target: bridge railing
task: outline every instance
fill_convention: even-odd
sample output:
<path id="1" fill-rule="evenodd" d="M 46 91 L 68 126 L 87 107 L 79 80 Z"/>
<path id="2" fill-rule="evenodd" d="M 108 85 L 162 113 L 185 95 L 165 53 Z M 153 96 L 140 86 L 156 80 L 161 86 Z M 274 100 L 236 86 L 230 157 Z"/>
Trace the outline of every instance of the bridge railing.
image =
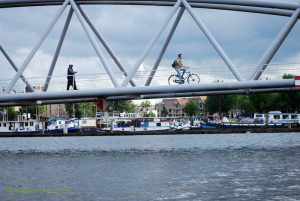
<path id="1" fill-rule="evenodd" d="M 225 66 L 215 66 L 205 67 L 191 67 L 187 70 L 200 76 L 200 83 L 210 83 L 219 81 L 221 82 L 236 81 L 236 79 L 229 69 Z M 78 88 L 82 90 L 86 89 L 103 88 L 114 88 L 114 87 L 107 73 L 97 73 L 93 74 L 76 74 L 76 84 Z M 281 79 L 284 74 L 300 75 L 300 63 L 279 63 L 277 64 L 269 64 L 262 74 L 259 80 L 268 80 Z M 168 79 L 170 75 L 178 73 L 171 67 L 165 67 L 161 66 L 156 72 L 150 85 L 153 86 L 164 85 L 168 85 Z M 62 91 L 67 89 L 67 76 L 52 76 L 49 86 L 47 91 Z M 143 70 L 138 70 L 132 80 L 135 82 L 136 86 L 144 86 L 149 75 L 152 67 L 144 66 Z M 26 79 L 37 92 L 43 91 L 46 77 L 31 77 Z M 245 79 L 252 70 L 255 65 L 237 65 L 236 67 L 244 79 Z M 26 85 L 20 78 L 14 88 L 15 93 L 26 93 Z M 9 85 L 10 79 L 0 80 L 0 94 Z M 120 83 L 122 83 L 124 79 L 123 73 L 115 72 L 116 79 Z M 70 90 L 72 90 L 71 86 Z"/>

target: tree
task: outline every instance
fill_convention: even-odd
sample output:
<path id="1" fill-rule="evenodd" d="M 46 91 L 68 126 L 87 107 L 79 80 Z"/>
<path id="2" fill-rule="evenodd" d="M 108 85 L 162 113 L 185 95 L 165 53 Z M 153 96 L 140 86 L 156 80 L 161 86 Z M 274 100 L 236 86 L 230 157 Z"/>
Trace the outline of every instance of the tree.
<path id="1" fill-rule="evenodd" d="M 275 101 L 279 104 L 277 106 L 278 110 L 279 110 L 283 112 L 294 112 L 300 109 L 300 92 L 281 92 L 283 93 L 279 93 Z M 293 79 L 294 77 L 294 75 L 288 74 L 284 74 L 283 77 L 283 79 Z"/>
<path id="2" fill-rule="evenodd" d="M 1 114 L 0 118 L 1 117 L 0 121 L 4 120 L 3 119 L 5 120 L 7 117 L 9 121 L 15 120 L 15 119 L 17 115 L 17 114 L 14 109 L 14 107 L 7 107 L 9 108 L 5 107 L 0 107 L 0 112 L 2 112 L 6 111 L 6 114 Z"/>
<path id="3" fill-rule="evenodd" d="M 93 102 L 86 102 L 84 103 L 69 103 L 65 104 L 65 107 L 67 112 L 70 117 L 82 118 L 83 117 L 89 117 L 93 116 Z"/>
<path id="4" fill-rule="evenodd" d="M 159 107 L 161 103 L 162 102 L 158 103 L 155 103 L 155 108 Z"/>
<path id="5" fill-rule="evenodd" d="M 121 113 L 125 112 L 128 113 L 135 113 L 136 111 L 136 105 L 131 101 L 133 100 L 121 100 L 117 101 L 110 101 L 109 104 L 110 102 L 110 107 L 108 108 L 108 112 L 119 111 Z"/>
<path id="6" fill-rule="evenodd" d="M 150 101 L 148 100 L 144 101 L 143 101 L 140 106 L 143 107 L 152 107 L 152 105 Z"/>
<path id="7" fill-rule="evenodd" d="M 230 110 L 236 105 L 237 95 L 219 95 L 217 96 L 208 96 L 206 100 L 204 105 L 207 112 L 211 114 L 215 113 L 220 112 L 220 106 L 221 108 L 221 112 L 227 112 Z"/>
<path id="8" fill-rule="evenodd" d="M 167 116 L 169 113 L 165 106 L 163 106 L 163 110 L 162 108 L 161 114 L 163 117 L 167 117 Z"/>
<path id="9" fill-rule="evenodd" d="M 33 119 L 37 118 L 37 115 L 40 115 L 45 114 L 46 110 L 46 106 L 44 105 L 38 105 L 34 106 L 34 105 L 32 106 L 23 106 L 21 107 L 19 112 L 24 113 L 28 112 L 26 113 L 30 114 L 29 113 L 31 114 L 31 119 Z"/>
<path id="10" fill-rule="evenodd" d="M 144 112 L 144 117 L 156 117 L 155 113 L 152 111 L 151 110 L 149 114 L 146 113 L 148 112 Z"/>
<path id="11" fill-rule="evenodd" d="M 238 95 L 236 101 L 236 105 L 237 107 L 243 109 L 245 113 L 249 113 L 250 114 L 254 112 L 255 110 L 254 111 L 254 106 L 252 104 L 248 95 Z"/>
<path id="12" fill-rule="evenodd" d="M 194 115 L 200 111 L 198 105 L 191 99 L 190 98 L 184 107 L 183 107 L 182 111 L 188 114 L 190 115 L 188 116 L 192 116 Z"/>

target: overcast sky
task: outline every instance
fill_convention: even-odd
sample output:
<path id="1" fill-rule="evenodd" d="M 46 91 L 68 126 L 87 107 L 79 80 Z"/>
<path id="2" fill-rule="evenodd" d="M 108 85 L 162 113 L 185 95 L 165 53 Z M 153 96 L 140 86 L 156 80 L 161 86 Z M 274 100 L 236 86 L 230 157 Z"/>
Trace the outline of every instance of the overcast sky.
<path id="1" fill-rule="evenodd" d="M 235 65 L 243 65 L 256 64 L 259 59 L 285 24 L 289 21 L 289 17 L 284 17 L 249 13 L 215 10 L 195 9 L 198 15 Z M 104 37 L 124 66 L 129 70 L 138 59 L 146 46 L 162 25 L 172 8 L 168 7 L 134 6 L 104 6 L 94 5 L 92 6 L 82 6 L 99 31 Z M 15 63 L 20 67 L 32 48 L 44 32 L 57 12 L 58 6 L 42 7 L 6 8 L 0 9 L 0 42 L 8 52 Z M 183 60 L 185 65 L 202 67 L 224 65 L 223 61 L 186 10 L 181 20 L 159 67 L 167 69 L 179 53 L 183 53 Z M 75 14 L 74 14 L 68 31 L 53 76 L 65 76 L 68 64 L 73 62 L 75 70 L 85 74 L 95 74 L 105 72 L 103 67 Z M 69 9 L 69 5 L 23 74 L 27 77 L 46 77 Z M 300 63 L 300 26 L 299 21 L 270 63 Z M 176 14 L 144 62 L 142 68 L 151 69 L 157 57 L 175 18 Z M 0 63 L 1 69 L 0 80 L 11 78 L 15 72 L 4 56 L 0 52 Z M 100 46 L 115 73 L 119 72 L 107 53 L 100 44 Z M 291 2 L 300 2 L 295 0 L 287 0 Z"/>

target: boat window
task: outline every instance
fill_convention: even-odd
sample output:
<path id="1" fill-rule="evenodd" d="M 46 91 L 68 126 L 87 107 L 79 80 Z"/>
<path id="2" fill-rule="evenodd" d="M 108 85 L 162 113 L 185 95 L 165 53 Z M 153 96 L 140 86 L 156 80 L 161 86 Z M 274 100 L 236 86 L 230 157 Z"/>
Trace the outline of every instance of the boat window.
<path id="1" fill-rule="evenodd" d="M 61 124 L 61 121 L 59 121 L 59 124 Z"/>
<path id="2" fill-rule="evenodd" d="M 291 115 L 291 119 L 298 119 L 298 116 L 296 115 Z"/>
<path id="3" fill-rule="evenodd" d="M 30 126 L 33 126 L 33 122 L 30 122 Z"/>
<path id="4" fill-rule="evenodd" d="M 280 119 L 280 115 L 274 115 L 274 119 Z"/>
<path id="5" fill-rule="evenodd" d="M 25 126 L 28 126 L 28 122 L 25 122 Z"/>
<path id="6" fill-rule="evenodd" d="M 256 115 L 256 117 L 262 117 L 261 113 L 260 115 Z"/>
<path id="7" fill-rule="evenodd" d="M 5 124 L 4 122 L 3 127 L 6 127 L 6 123 Z"/>
<path id="8" fill-rule="evenodd" d="M 0 122 L 0 128 L 2 124 Z"/>
<path id="9" fill-rule="evenodd" d="M 84 120 L 83 119 L 82 124 L 87 124 L 87 122 L 88 121 Z"/>
<path id="10" fill-rule="evenodd" d="M 161 123 L 157 123 L 157 126 L 161 126 Z"/>
<path id="11" fill-rule="evenodd" d="M 289 115 L 283 115 L 283 119 L 289 119 Z"/>

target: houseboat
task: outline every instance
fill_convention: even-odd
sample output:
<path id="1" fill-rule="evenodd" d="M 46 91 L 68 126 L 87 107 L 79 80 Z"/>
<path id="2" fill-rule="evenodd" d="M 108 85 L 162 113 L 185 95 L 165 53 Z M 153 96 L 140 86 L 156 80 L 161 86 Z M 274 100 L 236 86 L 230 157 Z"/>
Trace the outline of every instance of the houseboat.
<path id="1" fill-rule="evenodd" d="M 222 123 L 219 125 L 223 128 L 249 128 L 247 127 L 255 128 L 270 127 L 282 127 L 284 126 L 282 122 L 273 121 L 272 118 L 267 119 L 262 117 L 259 116 L 261 115 L 255 116 L 254 114 L 254 118 L 246 118 L 239 120 L 232 120 L 225 117 L 222 119 Z"/>
<path id="2" fill-rule="evenodd" d="M 104 120 L 100 121 L 100 131 L 133 131 L 132 121 L 128 119 L 116 119 L 114 120 L 109 120 L 111 121 Z"/>
<path id="3" fill-rule="evenodd" d="M 82 132 L 95 132 L 96 130 L 96 118 L 83 118 L 78 121 L 79 123 L 80 129 L 81 127 Z"/>
<path id="4" fill-rule="evenodd" d="M 4 121 L 0 122 L 0 133 L 4 134 L 5 133 L 40 133 L 42 130 L 43 126 L 41 122 L 34 120 L 30 120 L 28 121 Z"/>
<path id="5" fill-rule="evenodd" d="M 63 132 L 65 128 L 66 129 L 69 131 L 76 131 L 80 130 L 79 121 L 77 118 L 69 119 L 70 120 L 58 118 L 50 118 L 50 119 L 44 122 L 43 129 L 44 127 L 44 132 Z"/>
<path id="6" fill-rule="evenodd" d="M 288 124 L 292 124 L 295 126 L 299 126 L 300 122 L 300 113 L 283 113 L 279 111 L 270 111 L 270 112 L 266 114 L 256 113 L 254 114 L 254 118 L 260 118 L 266 121 L 267 117 L 269 119 L 267 120 L 271 123 L 279 122 L 286 125 Z"/>
<path id="7" fill-rule="evenodd" d="M 153 118 L 149 117 L 147 118 L 136 118 L 135 121 L 135 131 L 157 131 L 170 130 L 170 122 L 166 120 L 162 120 L 158 118 Z"/>

